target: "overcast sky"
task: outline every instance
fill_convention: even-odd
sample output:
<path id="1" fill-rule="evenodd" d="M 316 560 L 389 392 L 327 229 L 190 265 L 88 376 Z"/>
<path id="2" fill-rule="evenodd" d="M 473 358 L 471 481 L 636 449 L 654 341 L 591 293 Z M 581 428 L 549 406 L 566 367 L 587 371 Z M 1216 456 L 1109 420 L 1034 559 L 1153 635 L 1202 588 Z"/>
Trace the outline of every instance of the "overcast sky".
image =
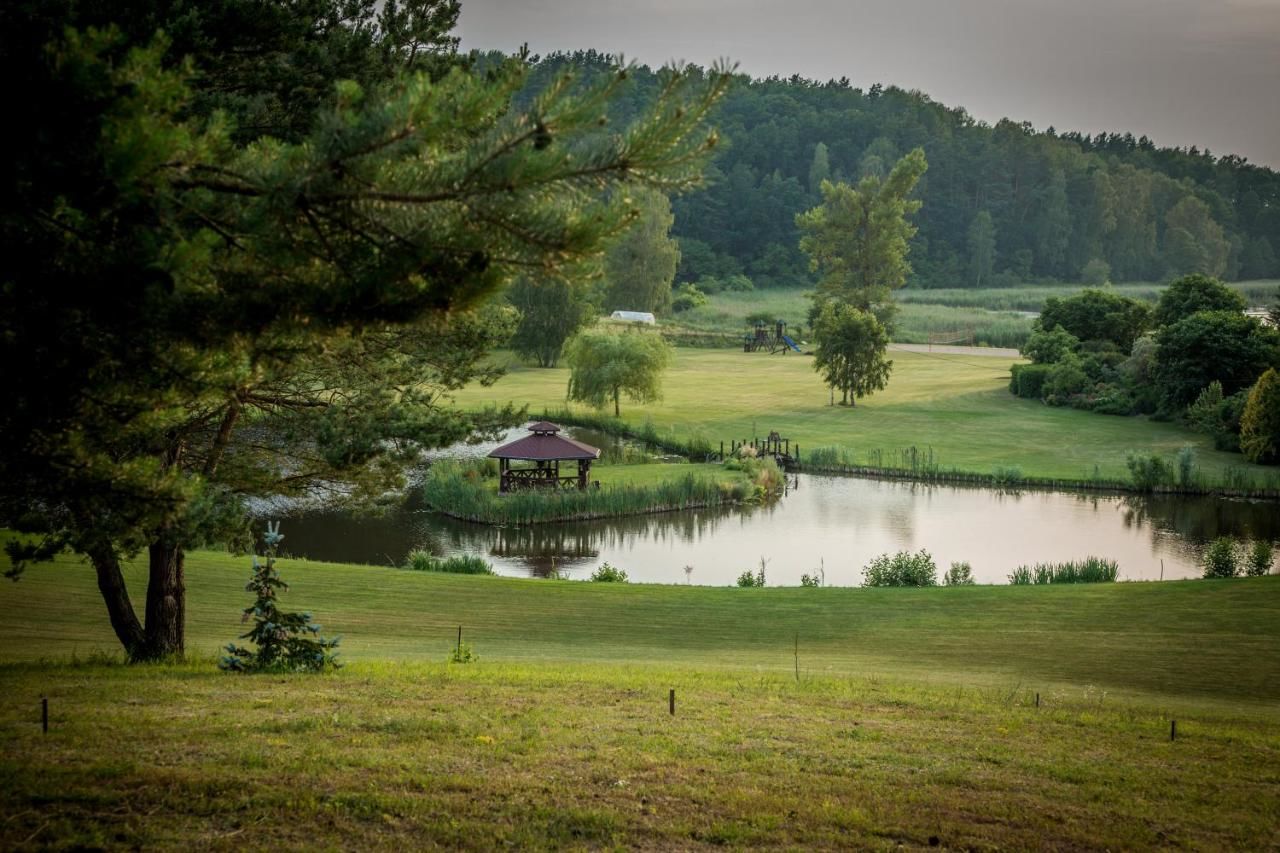
<path id="1" fill-rule="evenodd" d="M 1280 0 L 775 0 L 463 0 L 459 30 L 463 48 L 514 50 L 526 41 L 534 53 L 593 48 L 657 66 L 673 59 L 705 64 L 726 57 L 751 76 L 798 74 L 823 81 L 844 76 L 863 88 L 877 82 L 920 90 L 948 106 L 960 106 L 989 123 L 1005 116 L 1063 130 L 1133 132 L 1165 145 L 1209 147 L 1215 154 L 1235 153 L 1274 168 L 1280 167 Z"/>

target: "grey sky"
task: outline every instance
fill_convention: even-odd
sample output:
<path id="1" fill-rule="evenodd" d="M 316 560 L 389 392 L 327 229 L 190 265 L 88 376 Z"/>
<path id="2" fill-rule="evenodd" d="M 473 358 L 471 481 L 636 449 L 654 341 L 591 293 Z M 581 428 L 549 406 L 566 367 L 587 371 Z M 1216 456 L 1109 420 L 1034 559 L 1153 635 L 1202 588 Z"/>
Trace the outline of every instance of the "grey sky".
<path id="1" fill-rule="evenodd" d="M 1063 130 L 1145 133 L 1161 145 L 1197 145 L 1218 154 L 1235 153 L 1262 164 L 1280 168 L 1280 0 L 845 0 L 463 0 L 460 31 L 464 48 L 513 50 L 526 41 L 535 53 L 591 48 L 656 65 L 675 59 L 705 64 L 727 57 L 753 76 L 798 74 L 821 80 L 847 76 L 857 87 L 879 82 L 922 90 L 936 100 L 990 122 L 1005 116 Z"/>

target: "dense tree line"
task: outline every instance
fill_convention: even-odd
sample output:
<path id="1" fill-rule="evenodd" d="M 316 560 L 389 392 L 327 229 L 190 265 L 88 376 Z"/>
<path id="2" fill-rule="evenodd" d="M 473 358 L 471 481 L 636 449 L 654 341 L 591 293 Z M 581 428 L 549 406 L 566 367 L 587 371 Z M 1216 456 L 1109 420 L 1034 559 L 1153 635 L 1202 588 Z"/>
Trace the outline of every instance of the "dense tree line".
<path id="1" fill-rule="evenodd" d="M 1197 272 L 1229 279 L 1280 277 L 1280 174 L 1231 155 L 1219 157 L 1197 149 L 1158 148 L 1150 139 L 1112 133 L 1094 136 L 1035 129 L 1006 119 L 992 126 L 975 119 L 962 109 L 943 106 L 921 93 L 890 87 L 853 88 L 846 79 L 820 83 L 796 77 L 753 80 L 741 75 L 713 116 L 724 138 L 704 191 L 672 201 L 682 256 L 677 282 L 744 274 L 760 286 L 809 286 L 814 282 L 800 249 L 795 215 L 820 203 L 823 179 L 853 183 L 870 174 L 884 177 L 903 154 L 922 147 L 930 166 L 915 195 L 923 204 L 912 245 L 913 285 L 929 287 L 990 286 L 1040 279 L 1069 281 L 1158 280 Z M 532 79 L 545 82 L 566 65 L 606 69 L 607 57 L 591 51 L 546 57 L 537 63 Z M 658 88 L 655 76 L 642 67 L 635 70 L 626 110 L 637 113 Z"/>
<path id="2" fill-rule="evenodd" d="M 1022 353 L 1032 362 L 1013 366 L 1009 390 L 1019 396 L 1111 415 L 1146 413 L 1183 420 L 1188 426 L 1211 436 L 1217 449 L 1243 452 L 1250 462 L 1273 463 L 1280 460 L 1280 391 L 1275 372 L 1280 363 L 1280 332 L 1243 313 L 1244 299 L 1217 279 L 1194 274 L 1173 281 L 1155 307 L 1108 291 L 1090 289 L 1066 299 L 1049 298 Z"/>

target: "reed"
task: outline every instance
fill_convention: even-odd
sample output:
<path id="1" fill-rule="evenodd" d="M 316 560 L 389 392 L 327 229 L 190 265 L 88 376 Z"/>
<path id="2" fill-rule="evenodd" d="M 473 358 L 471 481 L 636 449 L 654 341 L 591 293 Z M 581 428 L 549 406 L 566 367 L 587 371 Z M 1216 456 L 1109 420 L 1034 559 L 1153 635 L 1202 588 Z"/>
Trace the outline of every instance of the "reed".
<path id="1" fill-rule="evenodd" d="M 1009 576 L 1010 584 L 1016 585 L 1041 584 L 1068 584 L 1114 582 L 1119 578 L 1119 568 L 1116 561 L 1090 556 L 1082 560 L 1059 563 L 1041 563 L 1030 566 L 1019 566 Z"/>
<path id="2" fill-rule="evenodd" d="M 474 555 L 463 555 L 445 558 L 441 558 L 421 549 L 410 552 L 407 557 L 405 568 L 416 571 L 440 572 L 454 574 L 479 575 L 491 575 L 495 574 L 491 565 L 481 557 Z"/>
<path id="3" fill-rule="evenodd" d="M 447 461 L 432 465 L 422 487 L 423 499 L 432 509 L 461 520 L 492 524 L 529 524 L 604 518 L 729 505 L 766 499 L 781 489 L 782 475 L 771 462 L 761 462 L 730 482 L 692 474 L 650 485 L 627 484 L 584 491 L 530 491 L 499 495 L 487 484 L 472 476 L 466 463 Z"/>

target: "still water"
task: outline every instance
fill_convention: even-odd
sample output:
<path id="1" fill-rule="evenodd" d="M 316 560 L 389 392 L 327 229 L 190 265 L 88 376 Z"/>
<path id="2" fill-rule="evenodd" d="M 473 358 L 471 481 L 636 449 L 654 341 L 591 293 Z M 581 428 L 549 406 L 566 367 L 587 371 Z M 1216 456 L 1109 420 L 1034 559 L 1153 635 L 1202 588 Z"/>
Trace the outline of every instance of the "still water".
<path id="1" fill-rule="evenodd" d="M 585 578 L 605 560 L 625 570 L 633 582 L 729 585 L 764 558 L 768 585 L 799 585 L 801 574 L 824 572 L 827 585 L 858 585 L 863 565 L 885 552 L 929 550 L 942 572 L 953 561 L 969 561 L 979 583 L 1003 583 L 1017 565 L 1100 556 L 1118 561 L 1122 580 L 1198 577 L 1202 548 L 1217 535 L 1280 541 L 1280 504 L 1206 498 L 1083 495 L 1034 491 L 1012 492 L 853 478 L 792 475 L 788 495 L 772 506 L 724 510 L 699 510 L 602 521 L 500 528 L 456 522 L 410 503 L 394 512 L 379 518 L 358 518 L 335 511 L 312 511 L 284 521 L 289 554 L 310 559 L 400 565 L 409 551 L 420 548 L 445 556 L 467 553 L 484 555 L 501 575 L 546 576 L 554 569 L 571 578 Z"/>

